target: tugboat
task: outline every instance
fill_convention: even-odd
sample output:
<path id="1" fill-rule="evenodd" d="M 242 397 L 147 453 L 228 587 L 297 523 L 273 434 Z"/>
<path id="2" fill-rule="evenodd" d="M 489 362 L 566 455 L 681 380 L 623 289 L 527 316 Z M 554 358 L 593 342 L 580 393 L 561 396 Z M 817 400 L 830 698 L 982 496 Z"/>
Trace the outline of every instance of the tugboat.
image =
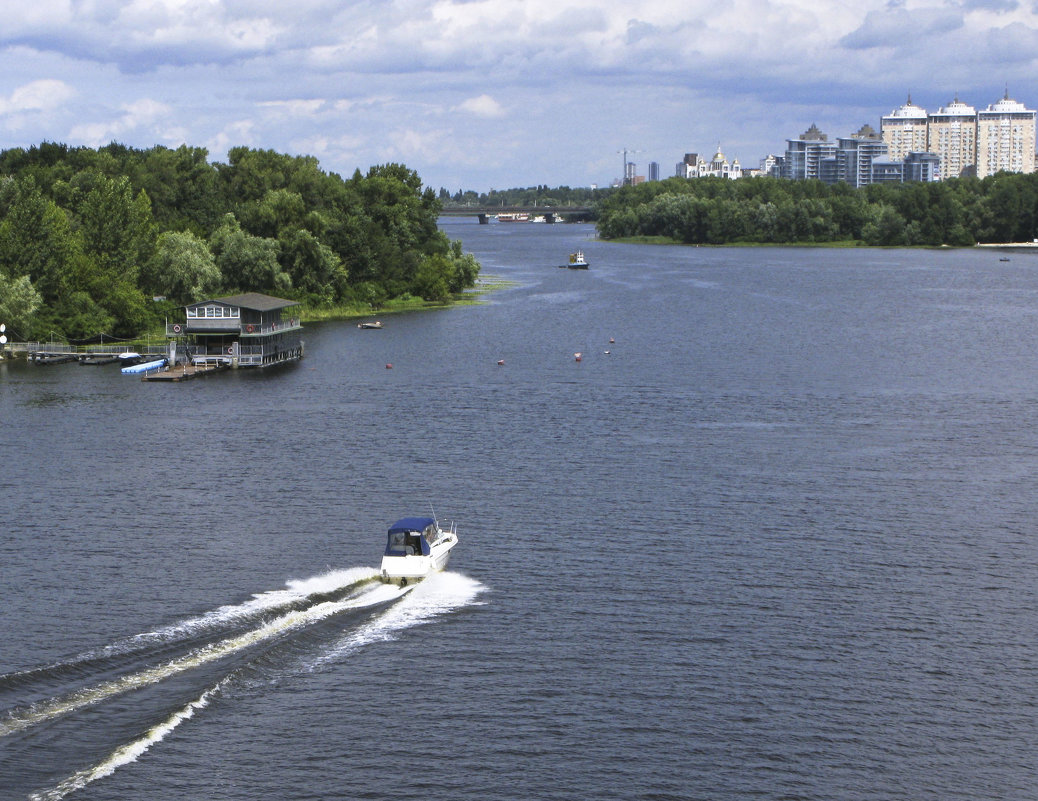
<path id="1" fill-rule="evenodd" d="M 570 269 L 589 269 L 589 264 L 586 260 L 581 249 L 573 253 L 570 254 L 568 263 L 564 265 L 560 265 L 560 267 L 567 267 Z"/>
<path id="2" fill-rule="evenodd" d="M 456 524 L 452 522 L 448 530 L 443 529 L 434 517 L 406 517 L 395 522 L 388 530 L 387 545 L 380 565 L 381 579 L 384 583 L 393 583 L 402 586 L 419 581 L 434 571 L 441 571 L 447 566 L 451 549 L 458 543 Z"/>

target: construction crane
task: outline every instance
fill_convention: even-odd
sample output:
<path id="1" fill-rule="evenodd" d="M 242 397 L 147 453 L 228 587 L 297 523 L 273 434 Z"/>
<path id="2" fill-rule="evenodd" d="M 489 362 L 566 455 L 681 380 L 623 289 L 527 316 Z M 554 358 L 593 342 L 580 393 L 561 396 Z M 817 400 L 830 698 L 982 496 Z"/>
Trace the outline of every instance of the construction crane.
<path id="1" fill-rule="evenodd" d="M 623 153 L 623 167 L 621 175 L 621 185 L 628 185 L 630 182 L 627 175 L 628 159 L 628 154 L 633 154 L 642 152 L 644 151 L 625 148 L 622 150 L 617 152 L 618 154 Z"/>

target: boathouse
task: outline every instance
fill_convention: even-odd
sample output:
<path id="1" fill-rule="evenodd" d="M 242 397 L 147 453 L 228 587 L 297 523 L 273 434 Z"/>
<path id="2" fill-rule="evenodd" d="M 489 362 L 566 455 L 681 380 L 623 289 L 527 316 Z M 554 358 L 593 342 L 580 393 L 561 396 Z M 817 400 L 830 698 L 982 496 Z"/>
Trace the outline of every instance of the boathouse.
<path id="1" fill-rule="evenodd" d="M 298 302 L 258 293 L 248 293 L 202 301 L 185 306 L 184 322 L 167 323 L 167 336 L 170 340 L 171 363 L 189 362 L 195 365 L 226 365 L 232 367 L 262 367 L 303 358 L 302 327 L 299 318 L 292 310 Z"/>

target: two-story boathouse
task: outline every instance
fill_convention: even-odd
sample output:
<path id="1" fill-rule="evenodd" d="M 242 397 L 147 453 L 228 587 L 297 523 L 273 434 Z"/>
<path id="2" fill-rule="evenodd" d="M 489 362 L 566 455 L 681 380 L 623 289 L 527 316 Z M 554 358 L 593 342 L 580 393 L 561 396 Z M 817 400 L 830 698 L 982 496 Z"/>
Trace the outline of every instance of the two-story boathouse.
<path id="1" fill-rule="evenodd" d="M 285 312 L 299 303 L 259 293 L 247 293 L 193 303 L 185 306 L 185 322 L 167 323 L 166 332 L 171 341 L 171 364 L 187 361 L 195 365 L 224 365 L 232 367 L 263 367 L 303 358 L 302 327 L 298 316 Z"/>

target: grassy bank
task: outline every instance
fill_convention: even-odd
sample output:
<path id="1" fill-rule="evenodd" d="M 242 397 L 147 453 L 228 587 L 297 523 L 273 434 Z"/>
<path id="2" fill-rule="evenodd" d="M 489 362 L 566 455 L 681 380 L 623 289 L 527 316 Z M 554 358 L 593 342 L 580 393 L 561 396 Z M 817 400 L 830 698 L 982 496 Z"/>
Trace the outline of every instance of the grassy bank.
<path id="1" fill-rule="evenodd" d="M 498 276 L 482 275 L 477 279 L 476 286 L 445 301 L 429 301 L 409 295 L 387 301 L 377 307 L 365 304 L 313 307 L 301 306 L 299 317 L 303 323 L 354 319 L 364 317 L 383 316 L 412 311 L 447 308 L 453 306 L 478 304 L 483 294 L 513 285 Z"/>

